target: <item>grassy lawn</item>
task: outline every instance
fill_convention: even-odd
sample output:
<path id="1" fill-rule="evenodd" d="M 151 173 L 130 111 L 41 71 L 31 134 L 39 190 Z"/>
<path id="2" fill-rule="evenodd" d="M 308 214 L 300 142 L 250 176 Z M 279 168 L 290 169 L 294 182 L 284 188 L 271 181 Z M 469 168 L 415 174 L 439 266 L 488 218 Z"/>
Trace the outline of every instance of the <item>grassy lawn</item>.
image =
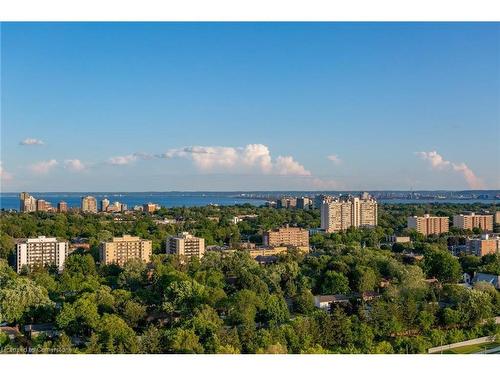
<path id="1" fill-rule="evenodd" d="M 500 341 L 497 340 L 497 341 L 489 343 L 479 344 L 460 347 L 447 350 L 443 351 L 444 354 L 471 354 L 483 352 L 486 347 L 486 350 L 494 348 L 498 346 L 500 346 Z"/>

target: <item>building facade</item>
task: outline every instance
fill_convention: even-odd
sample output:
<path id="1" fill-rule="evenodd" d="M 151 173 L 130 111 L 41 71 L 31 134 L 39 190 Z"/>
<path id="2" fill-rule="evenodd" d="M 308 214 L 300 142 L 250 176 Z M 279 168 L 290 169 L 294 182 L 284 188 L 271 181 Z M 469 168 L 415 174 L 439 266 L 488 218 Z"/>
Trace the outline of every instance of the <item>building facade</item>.
<path id="1" fill-rule="evenodd" d="M 167 238 L 166 243 L 166 254 L 172 254 L 181 256 L 185 256 L 189 258 L 196 257 L 200 258 L 204 256 L 205 250 L 205 242 L 204 238 L 196 237 L 187 232 L 183 232 L 176 236 L 171 236 Z"/>
<path id="2" fill-rule="evenodd" d="M 37 201 L 36 199 L 36 211 L 45 212 L 50 211 L 52 208 L 51 203 L 42 199 L 38 199 Z"/>
<path id="3" fill-rule="evenodd" d="M 453 215 L 453 226 L 457 228 L 467 230 L 471 230 L 474 228 L 479 228 L 484 231 L 493 232 L 493 215 L 478 215 L 472 212 L 472 213 L 467 214 Z"/>
<path id="4" fill-rule="evenodd" d="M 366 193 L 362 193 L 361 197 L 354 197 L 350 196 L 332 199 L 324 200 L 321 206 L 321 229 L 328 233 L 336 232 L 346 230 L 351 227 L 375 227 L 378 223 L 378 205 L 376 200 Z"/>
<path id="5" fill-rule="evenodd" d="M 276 203 L 276 208 L 296 208 L 297 204 L 297 198 L 293 197 L 282 197 L 278 199 Z"/>
<path id="6" fill-rule="evenodd" d="M 407 225 L 408 229 L 413 229 L 422 234 L 426 236 L 434 234 L 438 235 L 449 231 L 449 217 L 443 217 L 431 216 L 427 214 L 421 217 L 415 216 L 407 218 Z"/>
<path id="7" fill-rule="evenodd" d="M 106 212 L 110 204 L 110 201 L 106 198 L 105 198 L 100 201 L 100 211 L 102 212 Z"/>
<path id="8" fill-rule="evenodd" d="M 66 202 L 64 201 L 60 201 L 57 206 L 57 208 L 58 212 L 63 213 L 67 212 L 68 210 L 68 206 Z"/>
<path id="9" fill-rule="evenodd" d="M 81 210 L 82 212 L 93 213 L 97 213 L 97 201 L 95 197 L 91 196 L 86 196 L 81 198 Z"/>
<path id="10" fill-rule="evenodd" d="M 37 208 L 36 205 L 36 199 L 28 193 L 27 192 L 23 192 L 21 193 L 20 194 L 20 212 L 35 212 Z"/>
<path id="11" fill-rule="evenodd" d="M 153 203 L 148 203 L 143 205 L 143 211 L 149 213 L 153 213 L 159 209 L 158 205 Z"/>
<path id="12" fill-rule="evenodd" d="M 298 197 L 296 201 L 296 207 L 299 209 L 310 209 L 312 205 L 312 200 L 308 197 Z"/>
<path id="13" fill-rule="evenodd" d="M 56 266 L 59 271 L 62 271 L 64 267 L 64 263 L 68 255 L 69 249 L 68 242 L 60 241 L 53 237 L 38 236 L 40 237 L 24 239 L 17 242 L 16 247 L 16 269 L 18 273 L 26 266 L 31 270 L 36 267 Z"/>
<path id="14" fill-rule="evenodd" d="M 122 203 L 118 201 L 116 201 L 110 204 L 109 203 L 107 204 L 105 212 L 114 213 L 127 211 L 127 205 Z"/>
<path id="15" fill-rule="evenodd" d="M 264 246 L 269 246 L 271 247 L 278 246 L 309 247 L 309 231 L 305 229 L 294 227 L 283 227 L 277 229 L 264 232 L 263 237 L 263 242 Z"/>
<path id="16" fill-rule="evenodd" d="M 482 256 L 490 254 L 500 254 L 500 237 L 496 236 L 492 236 L 488 234 L 484 234 L 479 238 L 468 238 L 466 241 L 466 245 L 467 253 L 482 257 Z"/>
<path id="17" fill-rule="evenodd" d="M 321 209 L 323 203 L 328 203 L 336 200 L 337 198 L 330 195 L 320 194 L 315 196 L 313 200 L 313 207 L 317 209 Z"/>
<path id="18" fill-rule="evenodd" d="M 124 235 L 123 237 L 115 237 L 110 241 L 102 242 L 100 246 L 100 260 L 102 264 L 117 264 L 122 267 L 128 260 L 141 260 L 144 262 L 149 262 L 152 254 L 152 241 L 141 239 L 142 238 L 128 235 Z"/>

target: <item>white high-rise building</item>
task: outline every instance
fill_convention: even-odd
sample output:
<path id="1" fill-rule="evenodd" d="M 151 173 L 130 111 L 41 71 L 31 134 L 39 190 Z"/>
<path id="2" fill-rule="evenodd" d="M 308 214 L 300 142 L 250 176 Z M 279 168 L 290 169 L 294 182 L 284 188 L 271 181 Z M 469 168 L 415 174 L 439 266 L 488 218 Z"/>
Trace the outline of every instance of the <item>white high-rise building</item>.
<path id="1" fill-rule="evenodd" d="M 60 241 L 53 237 L 40 236 L 36 238 L 30 238 L 19 241 L 16 246 L 16 267 L 18 274 L 25 265 L 30 269 L 36 266 L 46 266 L 55 265 L 59 271 L 62 271 L 64 267 L 64 263 L 68 255 L 69 249 L 68 242 Z"/>
<path id="2" fill-rule="evenodd" d="M 326 200 L 321 204 L 321 229 L 328 233 L 341 231 L 353 227 L 373 227 L 377 225 L 378 221 L 378 205 L 376 201 L 365 192 L 361 197 L 344 197 Z"/>

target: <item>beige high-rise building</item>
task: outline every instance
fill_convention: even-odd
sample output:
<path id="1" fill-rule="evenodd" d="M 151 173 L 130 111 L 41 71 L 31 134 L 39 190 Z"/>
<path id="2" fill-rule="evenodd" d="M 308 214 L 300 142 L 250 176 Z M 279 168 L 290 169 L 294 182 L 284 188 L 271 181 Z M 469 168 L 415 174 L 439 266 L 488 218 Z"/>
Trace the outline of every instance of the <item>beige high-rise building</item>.
<path id="1" fill-rule="evenodd" d="M 106 212 L 121 212 L 125 211 L 127 206 L 117 201 L 116 201 L 111 204 L 108 204 L 106 208 Z"/>
<path id="2" fill-rule="evenodd" d="M 433 234 L 439 235 L 437 234 L 445 233 L 449 231 L 449 217 L 443 217 L 431 216 L 427 214 L 420 217 L 415 216 L 407 218 L 407 225 L 408 229 L 414 229 L 418 232 L 426 236 Z"/>
<path id="3" fill-rule="evenodd" d="M 134 259 L 141 260 L 145 262 L 149 262 L 152 254 L 152 241 L 141 239 L 142 238 L 128 235 L 124 235 L 123 237 L 115 237 L 110 241 L 101 243 L 100 248 L 100 260 L 102 264 L 117 264 L 122 267 L 127 261 Z"/>
<path id="4" fill-rule="evenodd" d="M 86 197 L 82 197 L 81 204 L 81 212 L 97 213 L 97 202 L 95 197 L 91 196 L 84 196 Z"/>
<path id="5" fill-rule="evenodd" d="M 64 201 L 60 201 L 58 204 L 57 209 L 58 207 L 58 212 L 63 213 L 67 212 L 68 210 L 68 206 L 66 202 Z"/>
<path id="6" fill-rule="evenodd" d="M 204 238 L 195 237 L 187 232 L 183 232 L 177 236 L 172 236 L 167 238 L 166 243 L 166 250 L 167 254 L 172 254 L 176 255 L 185 256 L 189 258 L 194 257 L 202 258 L 205 252 L 205 242 Z"/>
<path id="7" fill-rule="evenodd" d="M 27 192 L 22 192 L 20 195 L 20 212 L 35 212 L 37 208 L 36 204 L 37 200 Z"/>
<path id="8" fill-rule="evenodd" d="M 100 201 L 100 211 L 102 212 L 106 212 L 110 204 L 110 201 L 106 198 L 105 198 Z"/>
<path id="9" fill-rule="evenodd" d="M 149 213 L 153 213 L 157 210 L 159 209 L 158 205 L 153 203 L 148 203 L 143 205 L 143 211 Z"/>
<path id="10" fill-rule="evenodd" d="M 500 225 L 500 211 L 496 211 L 495 214 L 495 223 L 498 225 Z"/>
<path id="11" fill-rule="evenodd" d="M 295 208 L 297 205 L 297 198 L 293 197 L 282 197 L 277 200 L 277 204 L 276 207 L 279 208 Z"/>
<path id="12" fill-rule="evenodd" d="M 353 227 L 375 227 L 378 223 L 378 205 L 376 200 L 371 197 L 365 192 L 361 197 L 353 197 L 339 198 L 323 202 L 321 206 L 321 228 L 328 233 L 341 231 Z"/>
<path id="13" fill-rule="evenodd" d="M 472 212 L 472 213 L 467 214 L 453 215 L 453 226 L 460 229 L 467 229 L 471 230 L 474 228 L 479 228 L 484 231 L 489 231 L 489 232 L 493 231 L 493 215 L 478 215 Z"/>
<path id="14" fill-rule="evenodd" d="M 361 227 L 373 227 L 377 226 L 378 222 L 378 204 L 376 200 L 371 197 L 368 193 L 363 193 L 359 201 L 359 222 L 356 224 Z"/>
<path id="15" fill-rule="evenodd" d="M 51 210 L 51 206 L 50 202 L 48 202 L 42 199 L 38 199 L 36 202 L 36 210 L 41 212 L 45 212 Z"/>
<path id="16" fill-rule="evenodd" d="M 263 237 L 263 242 L 265 246 L 291 246 L 296 247 L 309 246 L 309 231 L 301 228 L 293 227 L 283 227 L 277 229 L 264 232 Z"/>
<path id="17" fill-rule="evenodd" d="M 16 245 L 16 267 L 18 274 L 25 265 L 31 270 L 38 265 L 44 267 L 46 266 L 55 265 L 59 271 L 62 271 L 64 267 L 64 263 L 68 255 L 68 242 L 58 240 L 52 237 L 38 236 L 40 237 L 19 240 Z"/>
<path id="18" fill-rule="evenodd" d="M 319 194 L 320 195 L 316 195 L 313 200 L 313 204 L 314 208 L 321 209 L 321 207 L 323 203 L 327 203 L 335 201 L 337 198 L 331 195 Z"/>

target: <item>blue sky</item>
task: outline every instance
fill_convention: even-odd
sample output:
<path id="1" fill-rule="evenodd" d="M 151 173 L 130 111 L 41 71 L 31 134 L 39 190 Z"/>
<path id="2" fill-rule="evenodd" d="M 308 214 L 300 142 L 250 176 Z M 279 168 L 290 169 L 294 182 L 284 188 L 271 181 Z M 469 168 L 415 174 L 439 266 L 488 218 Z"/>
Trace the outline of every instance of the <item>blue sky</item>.
<path id="1" fill-rule="evenodd" d="M 2 107 L 1 116 L 1 170 L 3 191 L 279 190 L 284 189 L 439 189 L 500 188 L 500 23 L 62 23 L 2 23 L 1 28 Z"/>

